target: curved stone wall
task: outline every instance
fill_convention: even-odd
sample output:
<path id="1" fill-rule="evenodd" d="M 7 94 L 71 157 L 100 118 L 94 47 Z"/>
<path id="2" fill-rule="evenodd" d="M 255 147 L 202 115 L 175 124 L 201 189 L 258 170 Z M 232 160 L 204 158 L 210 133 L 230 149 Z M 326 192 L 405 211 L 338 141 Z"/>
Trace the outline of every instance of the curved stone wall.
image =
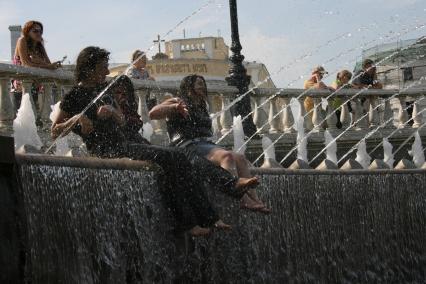
<path id="1" fill-rule="evenodd" d="M 26 229 L 24 250 L 26 254 L 24 269 L 26 278 L 35 283 L 223 283 L 381 283 L 425 282 L 426 246 L 424 239 L 426 232 L 426 171 L 327 171 L 323 172 L 309 171 L 264 170 L 256 172 L 262 177 L 262 187 L 258 190 L 275 212 L 268 217 L 238 209 L 238 202 L 215 192 L 208 193 L 225 220 L 235 225 L 231 232 L 215 232 L 212 236 L 195 240 L 185 235 L 174 235 L 171 230 L 171 218 L 163 207 L 157 181 L 157 173 L 148 164 L 128 161 L 111 161 L 17 156 L 19 188 L 14 188 L 23 203 L 23 223 Z"/>

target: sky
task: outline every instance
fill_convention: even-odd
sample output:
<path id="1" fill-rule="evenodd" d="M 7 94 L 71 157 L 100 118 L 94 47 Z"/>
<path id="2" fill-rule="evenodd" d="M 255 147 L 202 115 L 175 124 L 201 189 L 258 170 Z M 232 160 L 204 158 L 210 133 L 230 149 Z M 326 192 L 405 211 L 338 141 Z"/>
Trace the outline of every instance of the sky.
<path id="1" fill-rule="evenodd" d="M 243 48 L 242 52 L 247 60 L 261 62 L 266 65 L 276 85 L 280 87 L 301 87 L 313 66 L 322 65 L 330 72 L 329 81 L 335 78 L 335 71 L 343 69 L 353 70 L 355 61 L 360 58 L 362 49 L 374 47 L 379 44 L 420 37 L 426 35 L 426 27 L 421 26 L 426 22 L 426 0 L 291 0 L 238 0 L 238 7 L 240 36 Z M 37 0 L 0 0 L 0 60 L 10 60 L 10 42 L 9 25 L 23 25 L 26 21 L 34 19 L 44 23 L 44 35 L 47 52 L 52 61 L 61 59 L 66 54 L 72 64 L 80 50 L 89 45 L 101 46 L 111 51 L 111 63 L 128 63 L 130 55 L 134 49 L 149 50 L 152 56 L 156 49 L 152 42 L 159 34 L 166 40 L 182 38 L 184 28 L 187 37 L 214 36 L 220 34 L 230 46 L 230 31 L 229 8 L 227 0 L 158 0 L 154 1 L 136 0 L 111 1 L 107 0 Z M 179 25 L 177 24 L 204 5 L 206 7 Z"/>

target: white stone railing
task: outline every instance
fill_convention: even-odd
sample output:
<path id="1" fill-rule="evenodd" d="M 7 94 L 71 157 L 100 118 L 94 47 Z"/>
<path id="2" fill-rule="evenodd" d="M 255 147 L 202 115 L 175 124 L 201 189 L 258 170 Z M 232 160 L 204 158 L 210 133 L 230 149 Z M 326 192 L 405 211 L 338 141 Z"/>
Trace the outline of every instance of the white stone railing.
<path id="1" fill-rule="evenodd" d="M 321 100 L 328 97 L 333 93 L 327 90 L 277 89 L 255 89 L 250 95 L 254 111 L 253 120 L 260 134 L 269 135 L 272 140 L 281 137 L 281 143 L 294 143 L 296 136 L 293 126 L 294 118 L 289 106 L 290 100 L 303 94 L 299 99 L 302 105 L 306 96 L 313 96 L 315 105 L 312 115 L 307 115 L 305 121 L 307 132 L 313 129 L 313 135 L 309 137 L 309 142 L 313 142 L 323 145 L 324 140 L 322 132 L 327 129 L 336 134 L 349 128 L 346 135 L 342 136 L 341 140 L 359 141 L 374 127 L 380 125 L 393 117 L 394 121 L 390 123 L 372 139 L 383 137 L 382 133 L 398 127 L 402 129 L 395 136 L 406 137 L 425 122 L 425 113 L 424 109 L 426 89 L 414 87 L 406 90 L 367 90 L 343 89 L 329 98 L 326 110 L 321 109 Z M 61 98 L 61 93 L 67 92 L 74 83 L 72 72 L 63 70 L 54 71 L 3 64 L 0 64 L 0 135 L 12 135 L 12 124 L 15 117 L 15 112 L 9 92 L 10 79 L 18 79 L 22 81 L 24 94 L 31 89 L 31 84 L 36 81 L 44 86 L 44 93 L 39 96 L 37 115 L 45 125 L 39 131 L 47 133 L 50 123 L 49 118 L 51 106 Z M 225 136 L 221 143 L 225 145 L 232 145 L 232 130 L 233 119 L 231 112 L 227 107 L 236 96 L 238 90 L 219 81 L 208 81 L 210 113 L 219 113 L 216 123 L 218 127 L 217 137 Z M 139 98 L 139 112 L 144 121 L 149 121 L 147 107 L 145 102 L 146 96 L 150 94 L 155 96 L 159 102 L 168 96 L 176 95 L 180 82 L 174 81 L 149 81 L 133 80 L 136 94 Z M 333 109 L 330 104 L 334 98 L 338 97 L 345 101 L 355 96 L 352 102 L 353 114 L 352 120 L 346 104 L 341 107 L 341 121 L 343 125 L 342 129 L 336 129 L 336 116 L 332 115 Z M 154 131 L 153 142 L 157 144 L 168 144 L 165 121 L 152 121 Z M 408 96 L 415 101 L 412 117 L 414 122 L 410 124 L 405 124 L 409 118 L 404 106 Z M 260 143 L 257 139 L 250 143 L 259 149 Z M 45 134 L 44 139 L 46 144 L 50 144 L 49 135 Z M 56 96 L 52 96 L 54 85 L 58 91 Z M 422 129 L 423 137 L 426 137 L 426 126 Z M 362 115 L 366 118 L 353 125 Z M 361 98 L 365 98 L 365 103 L 361 105 Z"/>

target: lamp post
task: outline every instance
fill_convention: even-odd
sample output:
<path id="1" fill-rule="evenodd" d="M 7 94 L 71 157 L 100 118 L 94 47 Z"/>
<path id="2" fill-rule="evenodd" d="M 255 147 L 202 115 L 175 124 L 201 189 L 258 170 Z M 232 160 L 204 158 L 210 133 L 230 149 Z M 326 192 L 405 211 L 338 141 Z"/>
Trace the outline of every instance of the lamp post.
<path id="1" fill-rule="evenodd" d="M 234 86 L 239 90 L 239 97 L 247 92 L 250 82 L 250 76 L 247 75 L 247 71 L 243 64 L 244 57 L 241 53 L 242 48 L 239 37 L 237 7 L 237 0 L 229 0 L 231 25 L 231 33 L 232 41 L 231 48 L 232 54 L 230 58 L 231 63 L 229 71 L 229 75 L 226 80 L 230 86 Z M 246 95 L 242 100 L 235 104 L 232 110 L 233 115 L 241 115 L 242 118 L 248 115 L 251 111 L 250 96 Z M 252 115 L 250 115 L 247 119 L 243 121 L 243 128 L 246 136 L 252 136 L 256 131 L 256 127 L 253 122 Z"/>

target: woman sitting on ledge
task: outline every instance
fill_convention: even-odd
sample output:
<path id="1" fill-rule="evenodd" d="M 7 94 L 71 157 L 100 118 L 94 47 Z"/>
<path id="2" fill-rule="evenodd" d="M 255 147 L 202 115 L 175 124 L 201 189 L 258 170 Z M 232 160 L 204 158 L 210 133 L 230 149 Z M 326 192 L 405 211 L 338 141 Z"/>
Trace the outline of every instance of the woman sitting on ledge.
<path id="1" fill-rule="evenodd" d="M 171 145 L 186 149 L 206 158 L 215 164 L 225 169 L 235 176 L 249 178 L 253 178 L 250 172 L 249 163 L 244 156 L 224 149 L 211 141 L 212 134 L 212 122 L 207 109 L 207 87 L 203 76 L 191 75 L 186 77 L 182 80 L 178 97 L 169 99 L 154 107 L 149 114 L 151 119 L 167 119 L 167 124 Z M 254 188 L 252 188 L 241 198 L 241 208 L 243 208 L 264 213 L 270 213 L 270 211 L 258 197 Z"/>
<path id="2" fill-rule="evenodd" d="M 54 139 L 63 133 L 71 130 L 81 136 L 91 154 L 103 158 L 118 158 L 127 157 L 133 159 L 151 161 L 158 164 L 164 171 L 166 192 L 165 196 L 179 224 L 179 229 L 190 230 L 191 234 L 196 236 L 210 234 L 210 227 L 229 230 L 230 226 L 221 221 L 211 206 L 202 187 L 204 183 L 199 177 L 207 177 L 222 190 L 239 198 L 246 192 L 248 187 L 257 182 L 255 179 L 238 179 L 222 169 L 203 159 L 194 159 L 190 161 L 181 149 L 155 146 L 131 139 L 127 139 L 126 128 L 128 121 L 113 96 L 109 95 L 105 96 L 95 104 L 91 105 L 92 100 L 106 87 L 105 79 L 109 72 L 108 68 L 109 52 L 98 47 L 87 47 L 81 51 L 77 59 L 75 74 L 77 85 L 68 93 L 64 97 L 60 106 L 60 112 L 52 126 L 52 138 Z M 80 115 L 87 106 L 91 106 L 84 114 Z"/>

